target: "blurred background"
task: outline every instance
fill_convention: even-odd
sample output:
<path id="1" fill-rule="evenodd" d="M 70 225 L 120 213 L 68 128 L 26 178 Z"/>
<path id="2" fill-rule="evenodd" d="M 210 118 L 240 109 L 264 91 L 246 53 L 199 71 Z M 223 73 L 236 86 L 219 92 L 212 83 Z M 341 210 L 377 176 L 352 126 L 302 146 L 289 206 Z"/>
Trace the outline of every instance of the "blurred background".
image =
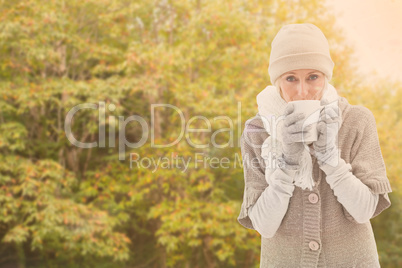
<path id="1" fill-rule="evenodd" d="M 0 7 L 0 267 L 187 267 L 259 267 L 260 237 L 257 232 L 243 228 L 237 221 L 244 189 L 239 140 L 245 121 L 257 114 L 256 95 L 269 84 L 268 67 L 271 40 L 284 24 L 309 22 L 318 26 L 328 38 L 335 67 L 331 84 L 352 104 L 365 106 L 375 114 L 382 152 L 393 191 L 389 195 L 393 205 L 371 221 L 375 234 L 382 267 L 402 267 L 401 179 L 397 179 L 401 173 L 402 92 L 401 71 L 401 1 L 385 1 L 255 0 L 192 0 L 170 1 L 84 0 L 78 1 L 2 0 Z M 129 163 L 138 158 L 157 159 L 165 156 L 190 159 L 188 169 L 173 167 L 157 168 L 132 167 Z M 156 148 L 150 143 L 153 136 L 155 144 L 167 144 L 177 139 L 183 126 L 176 110 L 169 108 L 151 109 L 151 104 L 169 104 L 179 108 L 190 128 L 210 129 L 210 133 L 189 133 L 172 147 Z M 81 142 L 97 142 L 94 148 L 81 148 L 73 145 L 66 137 L 65 120 L 71 108 L 84 103 L 92 103 L 99 108 L 81 110 L 75 114 L 71 127 L 74 137 Z M 197 153 L 207 157 L 228 158 L 229 168 L 193 163 Z M 122 122 L 133 114 L 142 118 L 151 126 L 148 133 L 138 121 Z M 128 142 L 137 143 L 145 134 L 147 139 L 138 149 L 125 146 Z M 106 104 L 106 121 L 99 117 L 100 101 Z M 216 132 L 215 141 L 223 147 L 211 146 L 211 134 Z M 187 121 L 196 116 L 213 121 L 209 126 L 204 120 Z M 189 144 L 188 139 L 197 144 L 207 144 L 201 149 Z"/>

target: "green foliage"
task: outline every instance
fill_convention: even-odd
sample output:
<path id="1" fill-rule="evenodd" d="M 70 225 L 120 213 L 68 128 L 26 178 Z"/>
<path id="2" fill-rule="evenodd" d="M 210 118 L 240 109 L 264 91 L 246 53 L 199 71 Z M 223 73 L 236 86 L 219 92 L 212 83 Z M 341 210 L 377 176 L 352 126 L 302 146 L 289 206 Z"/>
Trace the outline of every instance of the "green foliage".
<path id="1" fill-rule="evenodd" d="M 55 256 L 62 255 L 58 261 L 67 260 L 73 268 L 74 262 L 68 259 L 80 256 L 109 257 L 116 261 L 128 259 L 128 247 L 129 240 L 125 234 L 112 231 L 117 222 L 105 212 L 91 206 L 75 202 L 71 190 L 76 183 L 75 177 L 52 160 L 41 159 L 35 163 L 22 157 L 13 155 L 0 155 L 0 222 L 2 229 L 2 242 L 4 246 L 15 244 L 28 243 L 32 252 L 39 252 L 46 259 L 53 255 Z M 58 264 L 54 260 L 48 259 L 48 263 Z"/>
<path id="2" fill-rule="evenodd" d="M 116 0 L 86 1 L 1 1 L 0 43 L 0 264 L 26 267 L 82 267 L 259 267 L 260 239 L 259 234 L 241 227 L 236 221 L 243 194 L 243 175 L 238 141 L 245 121 L 256 114 L 255 96 L 269 83 L 267 72 L 270 41 L 283 24 L 308 21 L 317 24 L 328 37 L 335 65 L 333 85 L 353 103 L 365 105 L 372 110 L 378 121 L 378 130 L 390 180 L 395 190 L 391 197 L 393 205 L 373 221 L 382 265 L 401 266 L 400 225 L 400 183 L 397 179 L 400 172 L 399 134 L 401 109 L 401 84 L 363 85 L 356 74 L 350 59 L 352 49 L 345 45 L 333 15 L 327 12 L 323 1 L 309 0 L 297 5 L 284 0 L 255 1 L 128 1 Z M 85 103 L 94 105 L 95 109 L 80 109 L 71 123 L 71 134 L 66 133 L 66 117 L 73 108 Z M 186 129 L 201 128 L 207 132 L 186 132 L 181 141 L 169 147 L 152 147 L 149 138 L 153 134 L 155 144 L 173 143 Z M 127 122 L 124 128 L 119 119 L 127 120 L 132 115 L 140 116 L 154 127 L 147 133 L 138 122 Z M 125 146 L 119 136 L 124 134 L 127 142 L 136 143 L 144 136 L 147 143 L 137 148 Z M 81 148 L 71 144 L 72 138 L 85 143 L 97 142 L 94 148 Z M 150 105 L 168 103 L 179 109 L 159 108 L 152 113 Z M 212 165 L 212 157 L 219 159 L 227 158 L 228 166 Z M 105 120 L 99 117 L 102 101 L 105 105 Z M 171 166 L 176 156 L 181 166 Z M 210 162 L 195 162 L 198 153 L 201 160 Z M 163 159 L 157 168 L 153 162 Z M 189 161 L 187 167 L 181 160 Z"/>

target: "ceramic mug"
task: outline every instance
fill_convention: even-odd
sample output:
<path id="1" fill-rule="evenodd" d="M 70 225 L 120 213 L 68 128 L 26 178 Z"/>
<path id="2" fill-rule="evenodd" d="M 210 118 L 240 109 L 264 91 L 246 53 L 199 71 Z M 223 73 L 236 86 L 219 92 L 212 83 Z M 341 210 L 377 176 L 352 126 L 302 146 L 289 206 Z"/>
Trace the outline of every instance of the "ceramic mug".
<path id="1" fill-rule="evenodd" d="M 304 142 L 308 144 L 314 142 L 312 141 L 317 141 L 318 136 L 317 125 L 321 110 L 325 107 L 320 105 L 320 100 L 299 100 L 295 101 L 288 102 L 293 104 L 294 108 L 294 113 L 303 113 L 305 116 L 303 123 L 303 129 L 308 126 L 312 124 L 312 128 L 307 132 L 302 135 L 302 139 L 298 142 Z"/>

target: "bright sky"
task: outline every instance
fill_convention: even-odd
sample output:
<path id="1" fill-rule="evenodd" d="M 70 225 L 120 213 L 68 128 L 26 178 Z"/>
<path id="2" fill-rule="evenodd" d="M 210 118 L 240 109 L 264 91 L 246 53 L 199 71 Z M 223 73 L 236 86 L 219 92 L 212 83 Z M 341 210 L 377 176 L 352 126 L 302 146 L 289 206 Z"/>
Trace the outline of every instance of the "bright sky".
<path id="1" fill-rule="evenodd" d="M 402 0 L 326 0 L 328 8 L 337 16 L 336 23 L 343 28 L 348 42 L 355 46 L 356 56 L 359 62 L 358 66 L 363 74 L 375 72 L 382 77 L 388 77 L 394 80 L 398 80 L 402 82 Z"/>

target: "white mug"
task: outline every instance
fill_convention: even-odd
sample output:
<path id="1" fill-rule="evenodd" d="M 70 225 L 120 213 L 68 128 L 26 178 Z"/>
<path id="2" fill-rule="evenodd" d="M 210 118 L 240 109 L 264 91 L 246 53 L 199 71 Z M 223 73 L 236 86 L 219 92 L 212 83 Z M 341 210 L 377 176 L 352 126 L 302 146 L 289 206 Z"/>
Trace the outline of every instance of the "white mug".
<path id="1" fill-rule="evenodd" d="M 317 141 L 318 136 L 317 125 L 321 110 L 325 107 L 320 105 L 320 100 L 299 100 L 295 101 L 288 102 L 293 104 L 294 108 L 294 113 L 303 113 L 305 116 L 303 123 L 303 129 L 312 124 L 312 128 L 307 132 L 302 135 L 302 139 L 298 142 L 304 142 L 308 144 L 312 143 L 313 141 Z"/>

